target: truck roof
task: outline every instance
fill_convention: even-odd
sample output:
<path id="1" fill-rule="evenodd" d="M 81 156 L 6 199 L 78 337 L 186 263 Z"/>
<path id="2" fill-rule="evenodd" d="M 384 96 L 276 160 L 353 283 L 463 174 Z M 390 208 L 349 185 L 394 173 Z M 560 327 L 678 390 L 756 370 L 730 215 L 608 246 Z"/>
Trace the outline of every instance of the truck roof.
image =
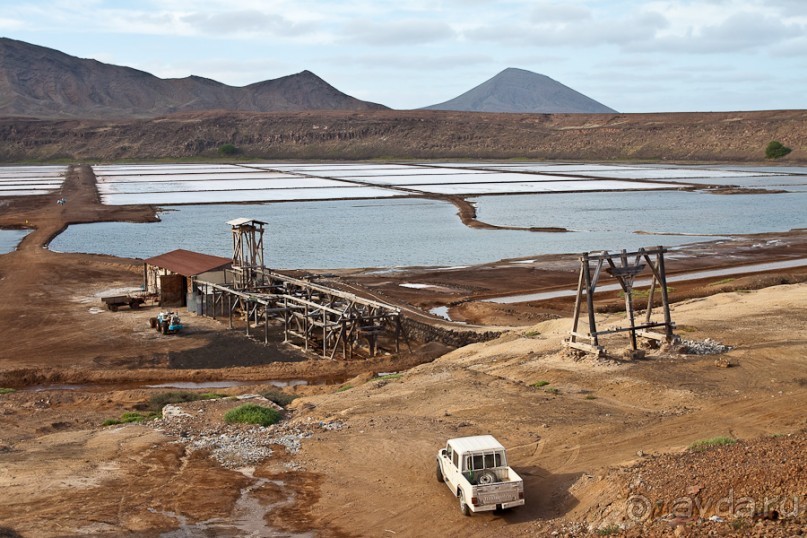
<path id="1" fill-rule="evenodd" d="M 448 442 L 455 450 L 462 453 L 479 451 L 504 450 L 504 447 L 491 435 L 482 435 L 476 436 L 450 439 Z"/>

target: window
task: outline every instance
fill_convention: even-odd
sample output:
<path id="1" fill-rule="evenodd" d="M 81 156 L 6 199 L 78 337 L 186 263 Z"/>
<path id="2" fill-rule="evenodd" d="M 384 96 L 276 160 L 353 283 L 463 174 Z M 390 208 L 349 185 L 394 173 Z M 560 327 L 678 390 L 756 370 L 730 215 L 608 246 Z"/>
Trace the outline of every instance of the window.
<path id="1" fill-rule="evenodd" d="M 504 460 L 503 453 L 499 452 L 483 454 L 469 456 L 466 460 L 467 470 L 481 470 L 485 469 L 505 466 L 506 464 Z"/>
<path id="2" fill-rule="evenodd" d="M 454 466 L 458 468 L 459 466 L 458 452 L 453 452 L 452 455 L 452 459 Z"/>

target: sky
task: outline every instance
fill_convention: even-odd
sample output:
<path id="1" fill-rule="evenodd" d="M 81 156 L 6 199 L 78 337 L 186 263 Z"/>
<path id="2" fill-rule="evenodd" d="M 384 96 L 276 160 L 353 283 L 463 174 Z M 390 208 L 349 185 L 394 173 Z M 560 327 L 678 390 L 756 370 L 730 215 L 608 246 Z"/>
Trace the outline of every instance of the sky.
<path id="1" fill-rule="evenodd" d="M 576 0 L 554 1 L 530 0 L 162 0 L 0 0 L 0 35 L 59 50 L 67 54 L 140 69 L 166 79 L 196 75 L 239 86 L 309 70 L 349 95 L 400 109 L 419 108 L 451 99 L 512 66 L 544 74 L 620 112 L 726 111 L 807 108 L 807 0 Z"/>

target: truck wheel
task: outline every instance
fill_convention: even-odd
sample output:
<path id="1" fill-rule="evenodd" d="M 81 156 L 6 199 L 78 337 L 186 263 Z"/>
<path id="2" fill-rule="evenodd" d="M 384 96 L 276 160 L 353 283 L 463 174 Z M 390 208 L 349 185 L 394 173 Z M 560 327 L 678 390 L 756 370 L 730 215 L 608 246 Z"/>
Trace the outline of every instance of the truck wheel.
<path id="1" fill-rule="evenodd" d="M 469 507 L 465 501 L 464 496 L 464 495 L 461 490 L 459 496 L 459 504 L 461 513 L 465 516 L 470 516 L 471 512 Z"/>
<path id="2" fill-rule="evenodd" d="M 436 471 L 436 477 L 438 482 L 442 483 L 444 482 L 444 478 L 440 464 L 439 465 L 439 461 L 437 464 Z"/>
<path id="3" fill-rule="evenodd" d="M 484 471 L 478 476 L 477 484 L 482 485 L 487 485 L 495 483 L 497 481 L 497 477 L 493 471 Z"/>

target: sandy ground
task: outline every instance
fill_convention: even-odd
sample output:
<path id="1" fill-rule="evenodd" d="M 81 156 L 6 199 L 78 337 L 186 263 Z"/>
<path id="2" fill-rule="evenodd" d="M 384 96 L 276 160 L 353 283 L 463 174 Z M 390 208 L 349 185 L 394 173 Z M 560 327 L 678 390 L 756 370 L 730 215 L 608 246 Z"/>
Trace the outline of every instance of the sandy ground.
<path id="1" fill-rule="evenodd" d="M 188 333 L 177 337 L 156 334 L 145 322 L 155 309 L 104 311 L 98 298 L 107 291 L 140 285 L 141 266 L 132 260 L 52 253 L 41 246 L 68 223 L 117 218 L 151 219 L 153 208 L 105 208 L 98 203 L 88 172 L 77 169 L 62 189 L 67 205 L 55 205 L 55 196 L 5 203 L 0 226 L 36 226 L 16 252 L 0 256 L 0 386 L 17 389 L 0 397 L 0 535 L 45 536 L 99 535 L 166 536 L 366 536 L 595 534 L 601 529 L 636 535 L 733 533 L 739 528 L 776 537 L 805 532 L 804 438 L 807 397 L 807 287 L 796 270 L 692 285 L 675 303 L 672 316 L 682 337 L 699 341 L 710 338 L 730 346 L 731 368 L 717 367 L 715 358 L 650 349 L 645 360 L 625 361 L 618 357 L 627 340 L 616 335 L 605 342 L 614 355 L 604 360 L 572 357 L 561 350 L 571 308 L 563 304 L 488 307 L 474 299 L 562 285 L 576 277 L 574 257 L 546 258 L 525 264 L 508 262 L 451 273 L 426 269 L 395 276 L 347 272 L 339 282 L 399 301 L 414 312 L 463 299 L 453 310 L 474 322 L 513 326 L 498 339 L 450 351 L 432 342 L 406 355 L 351 362 L 314 360 L 281 345 L 265 347 L 213 320 L 188 316 Z M 101 427 L 102 421 L 144 408 L 150 397 L 167 390 L 147 386 L 168 381 L 200 382 L 218 380 L 240 381 L 245 384 L 215 390 L 225 396 L 266 392 L 270 380 L 310 380 L 313 384 L 286 390 L 297 394 L 282 425 L 262 431 L 230 430 L 221 425 L 218 399 L 190 410 L 203 421 L 170 425 L 164 421 Z M 526 481 L 527 505 L 514 511 L 463 517 L 448 489 L 434 480 L 434 455 L 448 438 L 491 432 L 510 450 L 511 463 Z M 628 501 L 634 491 L 654 500 L 681 497 L 698 485 L 704 499 L 722 498 L 733 487 L 738 495 L 800 497 L 802 510 L 779 521 L 756 520 L 733 513 L 719 522 L 658 514 L 638 522 L 630 517 Z M 795 232 L 777 237 L 739 239 L 731 255 L 756 262 L 804 255 L 804 233 Z M 224 464 L 215 457 L 218 447 L 251 450 L 245 443 L 254 438 L 273 440 L 271 457 L 241 467 Z M 742 440 L 739 445 L 695 455 L 685 450 L 692 442 L 721 435 Z M 770 454 L 771 462 L 746 473 L 726 472 L 742 454 Z M 700 246 L 676 270 L 713 265 Z M 444 286 L 447 291 L 401 288 L 403 281 Z M 624 314 L 599 313 L 602 325 L 622 323 Z M 686 468 L 687 475 L 677 482 L 664 479 Z M 393 371 L 403 374 L 382 380 L 372 374 Z"/>

